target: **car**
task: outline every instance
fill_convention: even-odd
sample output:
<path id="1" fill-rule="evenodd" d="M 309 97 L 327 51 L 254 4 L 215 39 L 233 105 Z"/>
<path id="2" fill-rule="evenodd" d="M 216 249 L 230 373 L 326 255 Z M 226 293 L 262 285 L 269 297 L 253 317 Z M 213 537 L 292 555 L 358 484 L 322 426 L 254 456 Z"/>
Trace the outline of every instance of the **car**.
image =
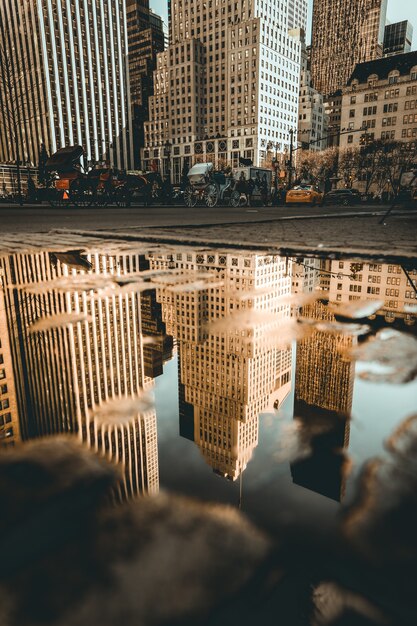
<path id="1" fill-rule="evenodd" d="M 297 204 L 295 203 L 309 204 L 313 206 L 317 204 L 321 204 L 323 199 L 323 194 L 318 188 L 313 185 L 299 185 L 287 191 L 286 198 L 286 204 Z"/>
<path id="2" fill-rule="evenodd" d="M 330 191 L 325 195 L 324 199 L 324 203 L 328 203 L 341 204 L 345 206 L 353 204 L 361 203 L 361 193 L 356 189 L 335 189 Z"/>

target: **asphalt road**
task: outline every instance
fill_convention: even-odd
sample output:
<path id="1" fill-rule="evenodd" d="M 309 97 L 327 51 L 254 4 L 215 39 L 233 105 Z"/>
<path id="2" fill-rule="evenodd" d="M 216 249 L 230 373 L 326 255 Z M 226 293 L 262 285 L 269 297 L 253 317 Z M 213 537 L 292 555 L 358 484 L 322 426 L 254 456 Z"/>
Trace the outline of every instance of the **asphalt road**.
<path id="1" fill-rule="evenodd" d="M 359 215 L 373 212 L 381 214 L 388 209 L 384 205 L 364 205 L 344 207 L 340 206 L 309 207 L 303 206 L 264 207 L 260 206 L 237 208 L 220 206 L 210 209 L 204 206 L 197 206 L 191 209 L 184 206 L 157 206 L 147 207 L 136 205 L 126 208 L 119 208 L 115 206 L 80 208 L 54 208 L 47 205 L 27 205 L 23 206 L 0 204 L 0 233 L 23 232 L 45 232 L 59 228 L 79 229 L 91 231 L 129 228 L 218 224 L 250 222 L 305 216 L 339 216 L 355 214 Z"/>

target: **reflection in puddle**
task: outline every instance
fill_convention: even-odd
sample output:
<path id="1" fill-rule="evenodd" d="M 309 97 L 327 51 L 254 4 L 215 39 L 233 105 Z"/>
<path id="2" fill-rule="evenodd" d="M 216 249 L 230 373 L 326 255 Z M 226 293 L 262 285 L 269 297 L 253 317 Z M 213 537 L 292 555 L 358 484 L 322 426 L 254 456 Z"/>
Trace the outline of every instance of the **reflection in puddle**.
<path id="1" fill-rule="evenodd" d="M 299 499 L 306 519 L 315 507 L 324 522 L 330 509 L 345 500 L 343 532 L 360 544 L 376 531 L 371 547 L 376 553 L 384 540 L 384 525 L 377 516 L 391 514 L 400 534 L 402 510 L 398 515 L 395 487 L 397 481 L 412 500 L 405 478 L 411 474 L 410 456 L 415 452 L 416 296 L 417 269 L 375 263 L 283 258 L 270 254 L 183 249 L 145 253 L 125 248 L 119 253 L 85 253 L 81 250 L 52 253 L 17 254 L 0 257 L 0 446 L 8 449 L 26 440 L 64 433 L 119 466 L 121 474 L 116 496 L 120 501 L 158 492 L 160 484 L 200 498 L 242 505 L 243 477 L 245 473 L 245 510 L 260 525 L 267 517 L 270 531 Z M 376 451 L 383 459 L 370 462 L 362 473 L 360 497 L 352 498 L 353 480 Z M 156 378 L 167 381 L 165 389 L 179 387 L 175 404 L 160 395 Z M 165 427 L 178 418 L 180 437 Z M 388 453 L 399 462 L 396 468 L 383 455 Z M 391 498 L 385 498 L 386 480 L 390 481 Z"/>
<path id="2" fill-rule="evenodd" d="M 290 461 L 293 482 L 338 501 L 343 497 L 355 374 L 354 359 L 369 363 L 368 371 L 359 375 L 388 382 L 406 382 L 415 376 L 415 339 L 403 333 L 414 326 L 416 315 L 411 311 L 416 292 L 410 282 L 417 270 L 408 270 L 408 278 L 400 266 L 311 259 L 286 259 L 273 255 L 193 250 L 162 253 L 87 254 L 79 250 L 58 253 L 19 254 L 2 257 L 1 350 L 1 441 L 6 447 L 29 438 L 69 432 L 124 468 L 123 497 L 158 491 L 157 415 L 148 394 L 155 378 L 163 374 L 163 364 L 172 357 L 174 341 L 178 357 L 180 435 L 195 442 L 214 473 L 234 481 L 244 472 L 259 442 L 259 416 L 267 412 L 277 415 L 293 390 L 295 428 L 288 428 L 273 458 Z M 379 361 L 392 367 L 382 373 L 371 373 Z M 388 324 L 398 330 L 378 330 Z"/>

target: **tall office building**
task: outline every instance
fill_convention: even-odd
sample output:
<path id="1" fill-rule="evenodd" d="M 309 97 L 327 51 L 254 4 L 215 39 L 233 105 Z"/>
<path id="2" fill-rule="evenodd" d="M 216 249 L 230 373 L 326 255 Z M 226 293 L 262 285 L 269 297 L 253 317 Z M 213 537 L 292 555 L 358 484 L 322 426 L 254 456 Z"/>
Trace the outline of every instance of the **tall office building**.
<path id="1" fill-rule="evenodd" d="M 299 96 L 298 135 L 298 139 L 302 148 L 314 151 L 319 151 L 327 147 L 327 141 L 326 137 L 327 133 L 328 117 L 325 110 L 324 96 L 312 87 L 310 65 L 311 51 L 311 47 L 307 48 L 305 41 L 305 37 L 303 32 L 301 40 L 301 66 Z"/>
<path id="2" fill-rule="evenodd" d="M 15 382 L 10 342 L 7 324 L 7 319 L 4 295 L 2 288 L 2 277 L 0 272 L 0 449 L 11 446 L 20 441 L 20 426 L 16 395 Z"/>
<path id="3" fill-rule="evenodd" d="M 407 53 L 411 51 L 411 47 L 413 35 L 413 27 L 409 21 L 405 20 L 403 21 L 385 25 L 383 48 L 383 52 L 384 56 L 391 56 L 391 55 Z"/>
<path id="4" fill-rule="evenodd" d="M 311 72 L 313 87 L 326 96 L 333 94 L 345 86 L 356 64 L 381 57 L 383 43 L 387 4 L 387 0 L 357 0 L 353 3 L 346 0 L 314 0 L 313 12 Z"/>
<path id="5" fill-rule="evenodd" d="M 105 160 L 118 167 L 130 167 L 133 155 L 132 143 L 126 12 L 125 0 L 110 0 L 104 3 L 93 0 L 75 1 L 65 0 L 0 0 L 0 31 L 2 71 L 0 81 L 0 161 L 16 161 L 15 142 L 19 142 L 20 160 L 34 164 L 38 162 L 41 143 L 51 153 L 64 146 L 77 144 L 83 146 L 87 160 L 101 161 Z M 17 140 L 13 137 L 16 122 Z"/>
<path id="6" fill-rule="evenodd" d="M 92 449 L 120 465 L 123 470 L 123 478 L 119 486 L 120 498 L 129 498 L 141 493 L 156 493 L 159 485 L 156 415 L 154 408 L 135 408 L 144 390 L 150 389 L 154 382 L 145 375 L 141 323 L 141 296 L 133 290 L 102 295 L 99 289 L 84 289 L 72 281 L 81 280 L 87 270 L 92 283 L 140 271 L 140 256 L 136 254 L 105 255 L 96 253 L 72 265 L 67 255 L 61 256 L 42 253 L 10 255 L 0 259 L 5 305 L 5 323 L 0 319 L 1 341 L 10 354 L 5 378 L 8 397 L 13 390 L 12 377 L 16 394 L 16 413 L 22 439 L 65 433 L 76 436 Z M 118 417 L 118 410 L 125 402 L 132 415 Z M 44 326 L 34 333 L 33 325 L 40 322 Z M 59 319 L 69 316 L 68 323 L 60 324 Z M 18 438 L 12 422 L 13 432 L 8 438 Z M 97 414 L 107 410 L 107 416 L 101 417 Z M 57 280 L 65 281 L 59 287 Z"/>
<path id="7" fill-rule="evenodd" d="M 357 338 L 341 333 L 316 330 L 311 336 L 297 343 L 294 409 L 294 417 L 297 421 L 300 441 L 311 450 L 308 456 L 292 463 L 291 470 L 294 483 L 337 501 L 343 498 L 344 492 L 346 464 L 343 450 L 348 447 L 350 430 L 350 416 L 352 407 L 354 378 L 354 363 L 344 358 L 343 351 L 356 344 Z M 328 321 L 334 320 L 333 314 L 320 301 L 302 308 L 302 315 L 313 320 Z"/>
<path id="8" fill-rule="evenodd" d="M 148 99 L 154 94 L 153 79 L 153 73 L 156 68 L 156 62 L 157 54 L 165 49 L 165 38 L 162 19 L 150 10 L 148 0 L 126 0 L 127 24 L 129 59 L 130 88 L 133 118 L 133 141 L 135 166 L 140 165 L 140 152 L 144 145 L 144 124 L 149 118 L 149 112 Z"/>
<path id="9" fill-rule="evenodd" d="M 198 161 L 211 161 L 218 165 L 230 164 L 237 167 L 240 157 L 252 160 L 255 165 L 261 165 L 267 157 L 268 146 L 272 146 L 275 153 L 289 148 L 290 138 L 289 131 L 297 128 L 300 43 L 294 27 L 306 28 L 306 0 L 294 0 L 282 2 L 248 0 L 238 3 L 231 1 L 209 0 L 199 3 L 188 0 L 171 0 L 169 4 L 169 48 L 158 56 L 157 67 L 154 77 L 155 94 L 150 100 L 150 120 L 145 126 L 145 149 L 143 153 L 145 166 L 164 170 L 171 169 L 174 181 L 179 181 L 183 167 Z"/>
<path id="10" fill-rule="evenodd" d="M 157 291 L 157 297 L 161 302 L 164 320 L 170 319 L 170 330 L 177 340 L 179 357 L 180 433 L 197 444 L 205 460 L 215 473 L 230 480 L 236 480 L 246 468 L 258 443 L 259 414 L 273 406 L 278 407 L 289 394 L 291 386 L 292 349 L 279 349 L 271 339 L 272 326 L 269 316 L 274 316 L 276 323 L 290 316 L 290 305 L 285 301 L 291 290 L 291 278 L 286 272 L 285 260 L 277 256 L 251 254 L 241 255 L 189 251 L 177 254 L 173 262 L 178 269 L 196 272 L 207 271 L 207 283 L 204 289 L 162 289 Z M 157 269 L 166 268 L 166 258 L 154 255 L 150 259 L 151 267 Z M 242 314 L 253 315 L 253 322 L 238 318 Z M 238 317 L 232 319 L 227 327 L 227 315 L 237 313 Z M 226 319 L 226 325 L 216 329 L 216 321 L 224 324 Z"/>

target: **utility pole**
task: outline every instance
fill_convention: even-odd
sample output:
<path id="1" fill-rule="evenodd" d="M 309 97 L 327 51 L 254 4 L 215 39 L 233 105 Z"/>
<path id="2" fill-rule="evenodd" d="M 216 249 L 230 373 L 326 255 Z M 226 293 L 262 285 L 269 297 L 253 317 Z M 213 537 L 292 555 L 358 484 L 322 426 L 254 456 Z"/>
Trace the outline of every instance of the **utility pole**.
<path id="1" fill-rule="evenodd" d="M 290 136 L 290 149 L 288 165 L 289 165 L 288 177 L 288 181 L 287 190 L 291 189 L 292 182 L 293 160 L 293 138 L 294 130 L 291 128 L 289 132 Z"/>

